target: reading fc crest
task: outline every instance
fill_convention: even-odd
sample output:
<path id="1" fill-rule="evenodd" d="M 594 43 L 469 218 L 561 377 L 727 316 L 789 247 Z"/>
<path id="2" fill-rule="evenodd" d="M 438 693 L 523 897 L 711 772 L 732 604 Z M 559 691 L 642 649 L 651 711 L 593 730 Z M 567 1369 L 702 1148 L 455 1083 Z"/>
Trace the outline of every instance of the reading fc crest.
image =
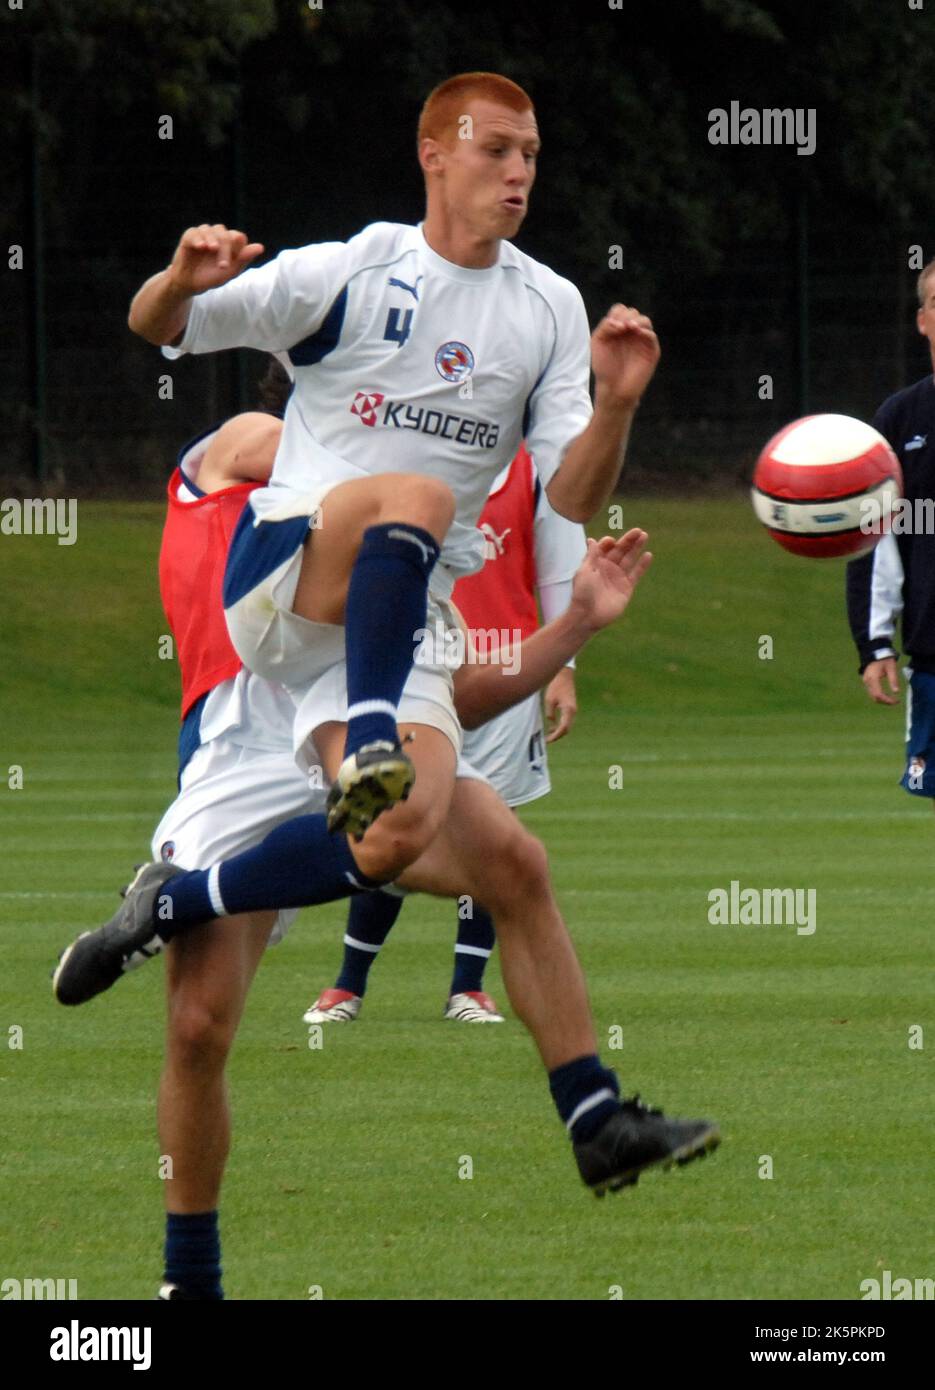
<path id="1" fill-rule="evenodd" d="M 472 373 L 475 362 L 473 352 L 466 344 L 456 341 L 449 341 L 440 346 L 435 355 L 435 366 L 441 377 L 448 382 L 459 383 Z"/>

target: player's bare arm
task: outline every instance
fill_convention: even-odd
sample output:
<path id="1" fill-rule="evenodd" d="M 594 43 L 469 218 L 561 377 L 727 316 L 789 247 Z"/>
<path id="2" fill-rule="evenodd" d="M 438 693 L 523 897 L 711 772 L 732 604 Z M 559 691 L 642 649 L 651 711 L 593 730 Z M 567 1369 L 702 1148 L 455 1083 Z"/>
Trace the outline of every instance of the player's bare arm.
<path id="1" fill-rule="evenodd" d="M 634 308 L 615 303 L 591 336 L 592 369 L 595 377 L 594 414 L 584 431 L 568 446 L 561 465 L 546 489 L 549 501 L 558 513 L 574 521 L 588 522 L 606 502 L 620 475 L 635 411 L 656 370 L 660 355 L 659 343 L 649 318 Z"/>
<path id="2" fill-rule="evenodd" d="M 249 411 L 233 417 L 222 425 L 208 446 L 198 472 L 198 485 L 206 493 L 243 483 L 252 482 L 264 483 L 269 480 L 282 432 L 283 423 L 278 417 L 262 411 Z"/>
<path id="3" fill-rule="evenodd" d="M 128 321 L 132 331 L 157 346 L 176 344 L 185 332 L 192 297 L 228 282 L 241 273 L 265 250 L 262 244 L 249 242 L 243 232 L 217 224 L 203 224 L 184 231 L 170 265 L 146 281 L 132 301 Z"/>
<path id="4" fill-rule="evenodd" d="M 519 661 L 482 663 L 467 660 L 454 674 L 454 696 L 457 713 L 464 729 L 475 728 L 544 687 L 596 633 L 620 617 L 628 605 L 639 582 L 651 563 L 652 554 L 644 549 L 648 534 L 635 527 L 617 539 L 588 540 L 588 552 L 574 578 L 571 603 L 565 613 L 522 642 Z"/>

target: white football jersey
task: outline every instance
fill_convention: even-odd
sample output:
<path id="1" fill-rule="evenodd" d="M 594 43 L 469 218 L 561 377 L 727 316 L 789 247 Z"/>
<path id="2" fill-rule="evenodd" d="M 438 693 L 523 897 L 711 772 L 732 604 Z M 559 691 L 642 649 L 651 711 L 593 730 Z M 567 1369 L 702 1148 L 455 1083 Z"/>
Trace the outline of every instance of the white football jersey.
<path id="1" fill-rule="evenodd" d="M 178 353 L 212 351 L 240 346 L 288 353 L 296 378 L 270 485 L 251 496 L 258 517 L 276 510 L 285 490 L 304 492 L 323 480 L 352 478 L 389 471 L 424 473 L 443 479 L 453 491 L 458 508 L 440 557 L 455 575 L 473 572 L 483 563 L 484 541 L 475 524 L 496 476 L 512 460 L 524 436 L 545 487 L 556 472 L 565 450 L 590 421 L 590 332 L 584 305 L 577 287 L 504 241 L 495 266 L 473 270 L 449 262 L 430 249 L 419 226 L 375 222 L 346 242 L 323 243 L 283 252 L 275 259 L 195 298 Z"/>

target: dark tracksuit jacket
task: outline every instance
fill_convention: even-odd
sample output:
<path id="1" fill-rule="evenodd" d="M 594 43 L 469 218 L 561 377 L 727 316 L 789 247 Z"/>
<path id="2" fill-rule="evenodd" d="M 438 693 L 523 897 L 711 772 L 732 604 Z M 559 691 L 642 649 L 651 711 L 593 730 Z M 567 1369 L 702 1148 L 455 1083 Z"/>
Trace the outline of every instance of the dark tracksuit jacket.
<path id="1" fill-rule="evenodd" d="M 935 673 L 935 534 L 885 535 L 872 551 L 847 564 L 846 589 L 848 618 L 859 655 L 861 673 L 871 661 L 896 654 L 895 630 L 901 613 L 902 648 L 913 670 Z M 935 378 L 932 374 L 885 399 L 874 417 L 871 425 L 887 439 L 900 460 L 904 479 L 904 496 L 911 504 L 918 498 L 935 499 Z"/>

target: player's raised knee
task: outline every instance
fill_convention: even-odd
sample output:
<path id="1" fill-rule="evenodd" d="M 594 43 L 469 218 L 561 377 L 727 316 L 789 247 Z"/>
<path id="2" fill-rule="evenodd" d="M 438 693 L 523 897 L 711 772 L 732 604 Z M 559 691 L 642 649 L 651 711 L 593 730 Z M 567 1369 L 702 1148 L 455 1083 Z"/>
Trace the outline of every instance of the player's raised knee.
<path id="1" fill-rule="evenodd" d="M 387 491 L 381 510 L 381 520 L 388 522 L 399 520 L 422 527 L 441 541 L 447 532 L 454 518 L 456 506 L 454 495 L 450 487 L 440 478 L 415 474 L 395 474 L 392 479 L 392 485 Z"/>

